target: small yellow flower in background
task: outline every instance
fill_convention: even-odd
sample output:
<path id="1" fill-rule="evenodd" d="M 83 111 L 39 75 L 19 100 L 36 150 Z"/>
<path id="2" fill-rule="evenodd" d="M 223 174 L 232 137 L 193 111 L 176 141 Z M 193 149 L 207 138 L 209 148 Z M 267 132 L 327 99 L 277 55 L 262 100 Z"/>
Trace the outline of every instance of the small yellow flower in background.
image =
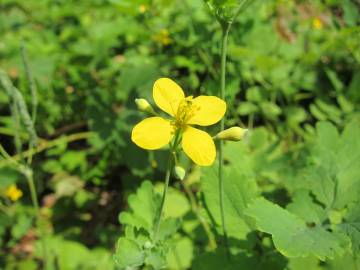
<path id="1" fill-rule="evenodd" d="M 314 18 L 312 22 L 312 24 L 313 28 L 319 30 L 323 28 L 323 24 L 322 20 L 318 18 Z"/>
<path id="2" fill-rule="evenodd" d="M 218 97 L 212 96 L 199 96 L 195 98 L 191 96 L 186 97 L 181 87 L 169 78 L 160 78 L 154 83 L 153 90 L 153 97 L 156 104 L 163 111 L 172 116 L 171 120 L 166 119 L 157 116 L 144 119 L 133 128 L 131 138 L 134 143 L 140 147 L 149 150 L 153 150 L 158 149 L 168 144 L 173 138 L 176 132 L 182 133 L 182 148 L 187 155 L 197 164 L 201 166 L 208 166 L 212 164 L 216 157 L 216 150 L 214 142 L 211 136 L 207 133 L 189 125 L 209 126 L 214 124 L 221 120 L 226 111 L 226 103 Z"/>
<path id="3" fill-rule="evenodd" d="M 9 198 L 10 200 L 14 202 L 18 200 L 23 194 L 21 190 L 20 191 L 14 183 L 7 188 L 5 192 L 5 196 Z"/>
<path id="4" fill-rule="evenodd" d="M 143 4 L 142 3 L 139 7 L 139 12 L 141 13 L 145 13 L 147 10 L 147 6 Z"/>
<path id="5" fill-rule="evenodd" d="M 153 36 L 153 39 L 158 42 L 159 42 L 163 45 L 166 46 L 170 44 L 171 42 L 171 40 L 169 36 L 169 31 L 166 29 L 162 29 L 159 33 Z"/>

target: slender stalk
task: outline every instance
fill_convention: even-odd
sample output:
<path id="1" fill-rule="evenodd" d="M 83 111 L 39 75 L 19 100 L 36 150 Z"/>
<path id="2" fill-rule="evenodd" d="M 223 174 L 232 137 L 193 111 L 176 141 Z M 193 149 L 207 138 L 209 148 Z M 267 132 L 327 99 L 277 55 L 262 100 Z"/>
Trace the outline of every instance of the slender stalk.
<path id="1" fill-rule="evenodd" d="M 23 172 L 28 182 L 32 203 L 35 209 L 36 221 L 37 228 L 39 232 L 42 249 L 43 265 L 44 269 L 50 269 L 50 261 L 47 259 L 49 258 L 48 254 L 47 243 L 46 234 L 41 223 L 41 216 L 36 189 L 33 177 L 33 173 L 31 169 L 30 168 L 26 168 Z"/>
<path id="2" fill-rule="evenodd" d="M 220 139 L 219 144 L 219 166 L 218 170 L 219 190 L 220 210 L 222 227 L 223 231 L 223 238 L 225 246 L 228 248 L 228 239 L 225 220 L 224 203 L 224 192 L 223 169 L 224 160 L 223 153 L 223 143 Z M 228 36 L 231 24 L 222 27 L 221 57 L 220 84 L 220 95 L 221 99 L 225 100 L 226 92 L 225 94 L 226 76 L 226 64 L 227 50 Z M 222 118 L 220 125 L 220 131 L 224 130 L 225 122 L 225 118 Z"/>
<path id="3" fill-rule="evenodd" d="M 157 236 L 159 229 L 161 218 L 163 211 L 165 201 L 168 188 L 169 184 L 170 177 L 172 165 L 172 153 L 170 153 L 168 160 L 168 164 L 166 172 L 165 179 L 164 189 L 161 202 L 160 209 L 159 209 L 154 228 L 154 241 L 156 241 Z"/>
<path id="4" fill-rule="evenodd" d="M 159 230 L 161 218 L 163 211 L 164 205 L 166 198 L 167 193 L 170 179 L 171 171 L 173 167 L 173 158 L 174 152 L 178 144 L 179 137 L 180 135 L 179 131 L 178 131 L 175 136 L 174 142 L 173 143 L 170 148 L 170 151 L 168 159 L 168 163 L 165 178 L 164 189 L 159 210 L 155 221 L 154 232 L 154 241 L 156 241 L 157 235 Z"/>
<path id="5" fill-rule="evenodd" d="M 234 15 L 232 19 L 227 22 L 219 20 L 221 27 L 222 31 L 221 50 L 221 56 L 220 79 L 220 95 L 221 99 L 225 100 L 226 96 L 226 68 L 227 54 L 228 36 L 232 25 L 240 13 L 251 1 L 249 0 L 243 0 L 236 10 Z M 227 231 L 226 227 L 224 207 L 224 191 L 223 168 L 224 161 L 223 152 L 223 143 L 220 139 L 219 144 L 219 167 L 218 171 L 219 189 L 220 210 L 222 227 L 223 229 L 224 243 L 228 251 L 229 250 L 228 241 Z M 223 117 L 220 123 L 220 131 L 224 131 L 225 121 L 225 117 Z"/>

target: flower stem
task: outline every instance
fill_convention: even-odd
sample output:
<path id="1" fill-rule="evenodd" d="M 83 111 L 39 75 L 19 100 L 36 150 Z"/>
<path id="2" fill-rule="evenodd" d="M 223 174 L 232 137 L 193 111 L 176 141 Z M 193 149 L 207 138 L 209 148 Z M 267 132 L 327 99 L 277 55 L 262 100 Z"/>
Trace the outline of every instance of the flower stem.
<path id="1" fill-rule="evenodd" d="M 169 183 L 171 170 L 172 166 L 172 154 L 170 153 L 168 161 L 167 172 L 166 170 L 165 180 L 164 189 L 161 202 L 160 208 L 155 222 L 154 233 L 154 241 L 158 240 L 156 238 L 159 230 L 160 222 L 163 210 L 167 192 Z"/>
<path id="2" fill-rule="evenodd" d="M 223 143 L 220 139 L 219 144 L 219 168 L 218 172 L 219 188 L 220 212 L 221 216 L 221 220 L 223 232 L 223 236 L 224 244 L 228 250 L 228 239 L 225 220 L 224 203 L 224 191 L 223 168 L 224 161 L 223 152 Z M 220 86 L 220 95 L 221 99 L 225 100 L 226 70 L 227 45 L 228 40 L 228 36 L 230 28 L 230 24 L 222 27 L 221 55 Z M 225 119 L 223 117 L 220 123 L 220 131 L 224 130 L 225 123 Z"/>
<path id="3" fill-rule="evenodd" d="M 161 218 L 163 211 L 165 201 L 168 188 L 170 179 L 171 171 L 173 167 L 173 161 L 174 151 L 175 151 L 178 144 L 180 134 L 179 130 L 175 136 L 174 143 L 171 145 L 168 159 L 168 163 L 166 172 L 165 177 L 164 189 L 163 193 L 159 210 L 155 221 L 154 232 L 154 241 L 156 241 L 157 235 L 159 230 Z"/>

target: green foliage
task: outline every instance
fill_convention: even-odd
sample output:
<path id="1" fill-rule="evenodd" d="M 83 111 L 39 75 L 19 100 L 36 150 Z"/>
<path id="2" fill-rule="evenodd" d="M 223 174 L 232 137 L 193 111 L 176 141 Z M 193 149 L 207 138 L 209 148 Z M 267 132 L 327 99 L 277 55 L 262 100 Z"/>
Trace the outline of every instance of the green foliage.
<path id="1" fill-rule="evenodd" d="M 357 0 L 304 1 L 200 0 L 119 0 L 69 1 L 3 0 L 0 4 L 0 60 L 1 72 L 0 95 L 0 143 L 6 153 L 0 151 L 0 269 L 41 269 L 43 262 L 42 244 L 27 180 L 17 162 L 32 169 L 49 250 L 49 260 L 53 269 L 63 270 L 80 269 L 187 269 L 352 270 L 360 269 L 360 105 L 360 87 L 359 12 Z M 134 98 L 145 98 L 152 101 L 152 84 L 158 77 L 170 77 L 178 82 L 189 95 L 219 95 L 221 27 L 232 26 L 229 36 L 226 94 L 227 109 L 225 125 L 249 128 L 249 134 L 243 141 L 224 143 L 225 220 L 229 238 L 227 251 L 222 239 L 217 163 L 209 168 L 199 168 L 192 165 L 186 157 L 179 155 L 178 162 L 186 173 L 182 182 L 172 175 L 158 234 L 154 228 L 160 205 L 167 151 L 146 152 L 132 143 L 130 137 L 132 126 L 146 115 L 136 109 Z M 24 195 L 13 202 L 6 194 L 9 187 L 14 184 Z M 20 49 L 22 43 L 25 47 L 28 68 L 24 67 Z M 32 162 L 28 161 L 31 145 L 37 139 Z M 206 130 L 213 136 L 219 131 L 216 125 Z M 36 121 L 31 109 L 37 99 Z"/>
<path id="2" fill-rule="evenodd" d="M 257 197 L 259 192 L 255 180 L 244 173 L 238 168 L 233 165 L 224 168 L 225 198 L 225 203 L 224 207 L 225 211 L 225 218 L 227 222 L 227 227 L 229 236 L 239 239 L 246 239 L 247 234 L 251 231 L 246 216 L 244 215 L 244 211 L 247 206 L 247 204 Z M 202 188 L 204 193 L 205 201 L 212 218 L 219 229 L 221 233 L 221 221 L 219 208 L 218 181 L 216 167 L 204 170 L 201 178 Z"/>
<path id="3" fill-rule="evenodd" d="M 228 23 L 233 23 L 233 22 L 239 14 L 241 10 L 253 0 L 205 0 L 209 7 L 221 24 Z"/>
<path id="4" fill-rule="evenodd" d="M 306 223 L 306 221 L 270 202 L 263 199 L 259 199 L 252 203 L 246 211 L 246 214 L 255 219 L 257 228 L 262 231 L 271 234 L 276 248 L 283 254 L 288 257 L 306 257 L 312 254 L 322 260 L 326 258 L 333 258 L 337 255 L 343 255 L 345 248 L 348 244 L 348 239 L 341 234 L 331 233 L 327 231 L 316 223 Z"/>
<path id="5" fill-rule="evenodd" d="M 160 195 L 155 192 L 151 182 L 145 180 L 136 193 L 129 196 L 128 201 L 131 212 L 122 212 L 119 216 L 120 223 L 124 225 L 125 237 L 120 237 L 117 243 L 116 252 L 114 256 L 114 260 L 121 269 L 125 269 L 133 267 L 138 267 L 144 265 L 150 266 L 154 269 L 163 269 L 167 264 L 167 256 L 171 256 L 169 253 L 172 243 L 171 238 L 180 227 L 180 220 L 175 218 L 167 218 L 160 223 L 159 229 L 155 239 L 155 224 L 158 211 L 160 211 Z M 177 244 L 174 252 L 179 248 Z"/>

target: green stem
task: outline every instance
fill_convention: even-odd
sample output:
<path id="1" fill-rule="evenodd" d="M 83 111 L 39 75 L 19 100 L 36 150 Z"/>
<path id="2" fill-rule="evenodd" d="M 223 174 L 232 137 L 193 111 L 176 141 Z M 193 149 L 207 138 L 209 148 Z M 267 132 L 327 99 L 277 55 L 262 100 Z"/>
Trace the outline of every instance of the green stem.
<path id="1" fill-rule="evenodd" d="M 165 201 L 169 183 L 171 171 L 172 163 L 172 155 L 170 152 L 167 169 L 165 177 L 164 191 L 163 192 L 160 208 L 158 212 L 154 229 L 154 241 L 158 240 L 156 239 L 158 232 L 160 224 L 160 222 L 163 211 Z"/>
<path id="2" fill-rule="evenodd" d="M 163 211 L 165 201 L 169 184 L 171 172 L 171 170 L 173 166 L 173 158 L 174 152 L 178 144 L 178 143 L 180 132 L 178 131 L 175 136 L 174 143 L 171 145 L 168 159 L 168 163 L 165 178 L 164 189 L 160 206 L 155 222 L 154 231 L 154 241 L 156 241 L 157 235 L 159 230 L 161 218 Z"/>
<path id="3" fill-rule="evenodd" d="M 31 196 L 31 199 L 35 210 L 36 220 L 36 225 L 39 232 L 42 248 L 43 256 L 43 263 L 44 269 L 50 269 L 50 264 L 49 266 L 50 261 L 48 259 L 48 253 L 46 236 L 45 232 L 41 223 L 41 217 L 40 208 L 38 203 L 38 199 L 35 185 L 33 177 L 33 173 L 30 168 L 26 168 L 23 172 L 28 182 L 29 187 Z"/>
<path id="4" fill-rule="evenodd" d="M 227 249 L 228 247 L 228 239 L 225 220 L 224 203 L 224 192 L 223 169 L 224 160 L 223 153 L 223 143 L 220 139 L 219 144 L 219 168 L 218 172 L 219 186 L 219 193 L 220 207 L 221 221 L 223 230 L 224 242 Z M 221 99 L 225 100 L 226 92 L 225 94 L 226 76 L 226 64 L 227 50 L 228 36 L 230 28 L 230 23 L 222 28 L 221 56 L 220 87 L 220 95 Z M 224 130 L 225 122 L 225 118 L 222 118 L 220 125 L 220 131 Z"/>

